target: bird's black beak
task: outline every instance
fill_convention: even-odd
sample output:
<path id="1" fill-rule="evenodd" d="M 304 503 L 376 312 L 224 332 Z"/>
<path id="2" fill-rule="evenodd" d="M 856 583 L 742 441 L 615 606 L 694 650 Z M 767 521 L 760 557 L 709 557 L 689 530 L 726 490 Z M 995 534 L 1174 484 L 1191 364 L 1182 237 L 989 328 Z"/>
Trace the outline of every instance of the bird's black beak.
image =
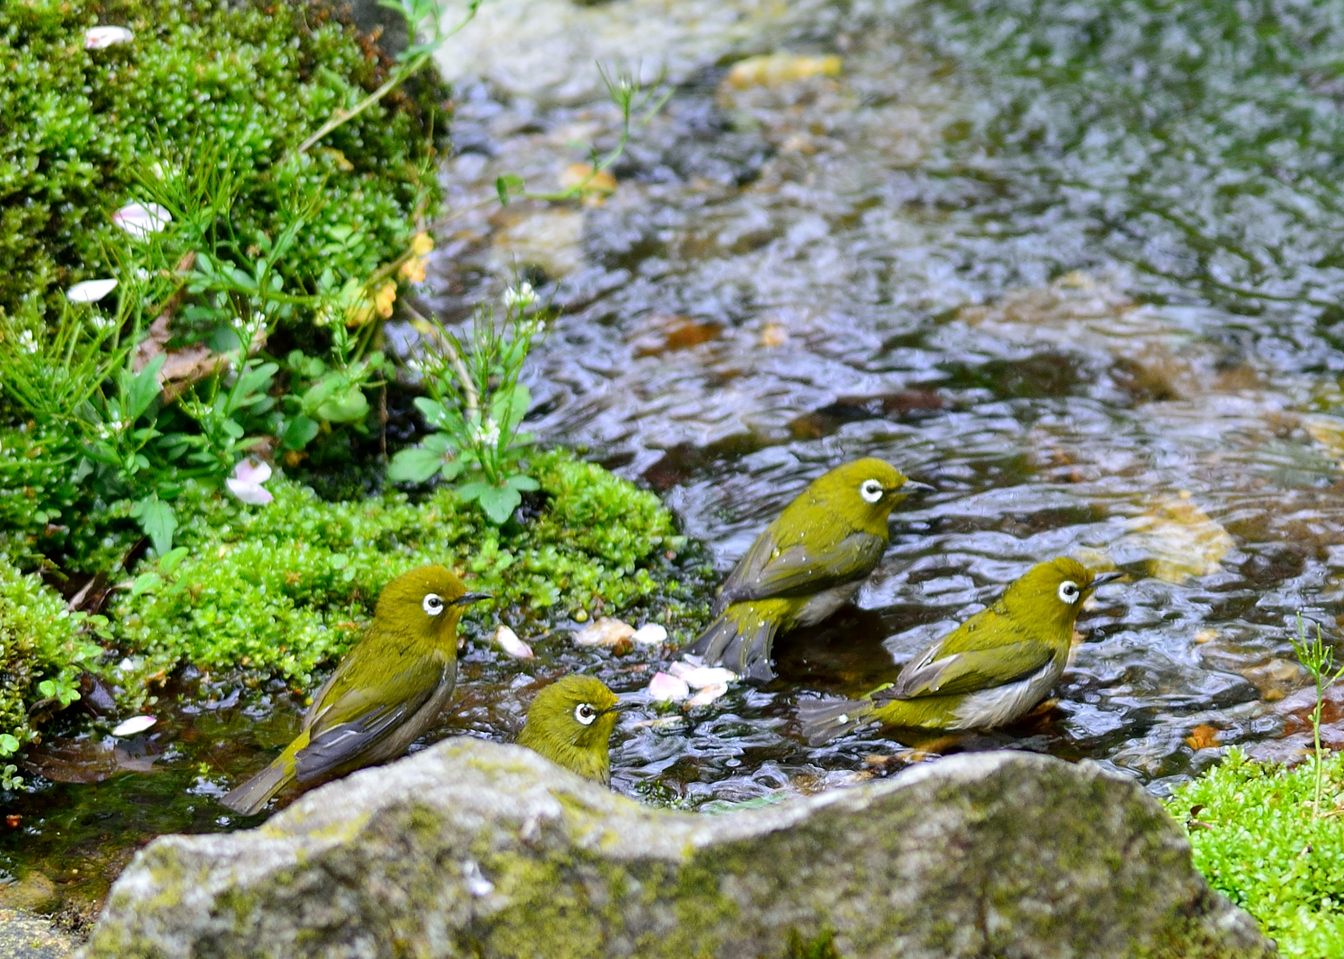
<path id="1" fill-rule="evenodd" d="M 1122 571 L 1115 570 L 1096 574 L 1088 588 L 1089 591 L 1093 591 L 1098 587 L 1106 583 L 1112 582 L 1121 578 L 1126 574 Z"/>
<path id="2" fill-rule="evenodd" d="M 891 492 L 899 492 L 908 495 L 924 495 L 928 493 L 936 491 L 936 487 L 929 484 L 911 480 L 907 480 L 902 485 Z"/>
<path id="3" fill-rule="evenodd" d="M 615 712 L 618 713 L 626 711 L 634 707 L 635 703 L 625 702 L 617 702 L 617 703 L 600 711 L 599 715 Z"/>
<path id="4" fill-rule="evenodd" d="M 467 593 L 451 601 L 448 605 L 457 606 L 466 606 L 484 600 L 492 598 L 492 594 L 481 592 Z"/>

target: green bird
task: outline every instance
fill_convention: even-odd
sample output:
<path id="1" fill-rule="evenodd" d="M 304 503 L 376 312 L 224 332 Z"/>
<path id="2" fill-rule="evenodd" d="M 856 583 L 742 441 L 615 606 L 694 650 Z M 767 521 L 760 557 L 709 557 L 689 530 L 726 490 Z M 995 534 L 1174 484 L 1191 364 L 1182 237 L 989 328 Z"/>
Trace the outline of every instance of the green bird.
<path id="1" fill-rule="evenodd" d="M 815 480 L 762 531 L 722 585 L 714 609 L 716 618 L 692 647 L 707 663 L 724 665 L 749 678 L 764 681 L 774 676 L 770 650 L 775 636 L 796 626 L 819 623 L 849 600 L 879 562 L 888 542 L 888 521 L 892 509 L 914 492 L 931 489 L 924 484 L 912 482 L 893 466 L 876 458 L 865 458 L 836 467 Z"/>
<path id="2" fill-rule="evenodd" d="M 995 603 L 974 615 L 907 663 L 894 681 L 859 700 L 815 700 L 800 704 L 800 718 L 805 734 L 813 746 L 874 719 L 888 726 L 948 730 L 999 726 L 1021 717 L 1042 701 L 1063 673 L 1071 648 L 1074 625 L 1086 597 L 1100 585 L 1121 576 L 1117 571 L 1095 575 L 1075 559 L 1058 558 L 1036 565 L 1009 586 Z"/>
<path id="3" fill-rule="evenodd" d="M 555 763 L 584 777 L 610 785 L 609 741 L 620 711 L 624 706 L 603 682 L 593 677 L 575 674 L 563 677 L 540 691 L 529 707 L 524 726 L 517 739 L 518 744 L 528 747 Z"/>
<path id="4" fill-rule="evenodd" d="M 274 795 L 291 783 L 309 787 L 369 765 L 398 757 L 427 728 L 450 699 L 455 684 L 458 647 L 457 626 L 465 605 L 489 597 L 480 593 L 468 593 L 460 579 L 442 565 L 427 565 L 402 574 L 387 584 L 379 595 L 372 624 L 318 691 L 303 720 L 301 732 L 271 764 L 223 798 L 224 805 L 246 816 L 258 812 Z"/>

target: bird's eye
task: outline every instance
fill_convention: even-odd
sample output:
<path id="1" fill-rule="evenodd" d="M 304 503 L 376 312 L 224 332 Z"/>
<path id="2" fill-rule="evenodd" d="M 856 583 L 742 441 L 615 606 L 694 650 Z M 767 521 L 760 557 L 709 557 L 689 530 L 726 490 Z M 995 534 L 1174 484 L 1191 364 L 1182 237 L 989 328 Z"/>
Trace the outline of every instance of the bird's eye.
<path id="1" fill-rule="evenodd" d="M 885 491 L 880 481 L 876 479 L 868 479 L 863 482 L 860 487 L 860 494 L 865 501 L 875 504 L 881 499 Z"/>
<path id="2" fill-rule="evenodd" d="M 577 721 L 586 726 L 592 724 L 598 715 L 597 711 L 588 703 L 581 703 L 575 708 L 574 715 Z"/>
<path id="3" fill-rule="evenodd" d="M 1076 583 L 1066 580 L 1061 583 L 1058 589 L 1058 596 L 1060 600 L 1068 604 L 1073 604 L 1080 598 L 1080 590 Z"/>
<path id="4" fill-rule="evenodd" d="M 436 616 L 440 614 L 445 607 L 444 601 L 437 594 L 429 593 L 422 598 L 422 608 L 429 616 Z"/>

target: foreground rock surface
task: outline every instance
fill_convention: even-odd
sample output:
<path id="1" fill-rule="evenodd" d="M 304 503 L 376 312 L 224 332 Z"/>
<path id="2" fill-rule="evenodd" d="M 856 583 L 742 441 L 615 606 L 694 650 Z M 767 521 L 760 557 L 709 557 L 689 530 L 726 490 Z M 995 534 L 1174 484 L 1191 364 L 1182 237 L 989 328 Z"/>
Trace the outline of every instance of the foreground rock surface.
<path id="1" fill-rule="evenodd" d="M 228 836 L 165 836 L 140 853 L 116 884 L 84 955 L 91 957 L 385 956 L 580 957 L 776 957 L 811 955 L 929 957 L 1236 957 L 1242 959 L 1275 955 L 1250 918 L 1210 890 L 1192 868 L 1185 838 L 1157 803 L 1134 784 L 1096 768 L 1018 752 L 953 756 L 880 782 L 765 808 L 720 815 L 681 814 L 645 807 L 559 770 L 528 750 L 460 738 L 314 791 L 258 829 Z"/>

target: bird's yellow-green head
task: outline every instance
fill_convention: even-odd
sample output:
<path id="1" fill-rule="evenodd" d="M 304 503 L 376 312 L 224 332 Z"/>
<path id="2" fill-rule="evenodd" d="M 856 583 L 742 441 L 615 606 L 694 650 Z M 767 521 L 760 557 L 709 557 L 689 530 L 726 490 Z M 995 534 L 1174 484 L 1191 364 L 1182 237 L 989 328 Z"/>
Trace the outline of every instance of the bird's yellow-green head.
<path id="1" fill-rule="evenodd" d="M 609 741 L 616 724 L 621 706 L 615 694 L 602 682 L 594 677 L 569 674 L 538 692 L 529 708 L 524 727 L 518 738 L 518 743 L 533 749 L 550 760 L 584 777 L 607 783 L 610 777 Z"/>
<path id="2" fill-rule="evenodd" d="M 915 489 L 924 488 L 922 484 L 912 484 L 900 470 L 885 461 L 870 457 L 842 464 L 813 481 L 799 501 L 798 506 L 804 518 L 840 517 L 855 529 L 878 532 L 885 538 L 888 519 L 891 511 Z"/>
<path id="3" fill-rule="evenodd" d="M 374 615 L 374 628 L 380 632 L 396 632 L 439 645 L 456 643 L 456 627 L 466 606 L 486 597 L 485 593 L 468 593 L 463 583 L 452 571 L 441 565 L 427 565 L 403 573 L 388 583 L 379 595 Z"/>
<path id="4" fill-rule="evenodd" d="M 1049 624 L 1054 627 L 1071 631 L 1086 598 L 1096 587 L 1117 577 L 1119 573 L 1095 574 L 1077 560 L 1061 557 L 1035 565 L 1007 588 L 1002 601 L 1010 616 L 1027 622 Z"/>

